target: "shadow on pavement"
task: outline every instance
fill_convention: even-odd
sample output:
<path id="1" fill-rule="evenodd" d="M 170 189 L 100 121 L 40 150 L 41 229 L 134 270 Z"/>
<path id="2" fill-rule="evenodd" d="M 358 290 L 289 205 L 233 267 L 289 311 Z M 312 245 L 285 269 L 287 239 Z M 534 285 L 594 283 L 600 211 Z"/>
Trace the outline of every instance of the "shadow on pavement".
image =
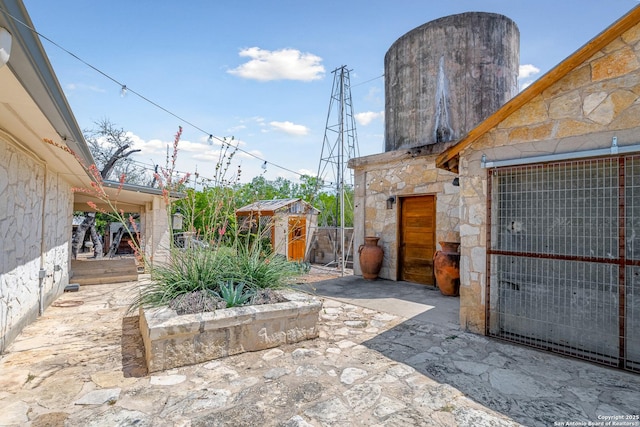
<path id="1" fill-rule="evenodd" d="M 443 296 L 437 288 L 429 286 L 400 281 L 396 282 L 382 279 L 372 280 L 366 280 L 359 276 L 350 275 L 338 278 L 300 285 L 299 289 L 316 295 L 334 299 L 407 318 L 412 318 L 418 321 L 426 321 L 445 324 L 453 328 L 458 328 L 459 320 L 459 298 Z"/>
<path id="2" fill-rule="evenodd" d="M 417 404 L 431 406 L 435 409 L 447 407 L 456 412 L 455 400 L 468 398 L 485 408 L 498 412 L 525 426 L 570 425 L 585 425 L 602 422 L 602 416 L 635 415 L 640 407 L 640 376 L 504 342 L 483 336 L 462 331 L 459 325 L 459 299 L 441 295 L 437 289 L 409 283 L 381 280 L 367 281 L 357 276 L 349 276 L 305 285 L 314 289 L 307 290 L 317 295 L 401 316 L 408 319 L 362 344 L 391 359 L 412 367 L 418 372 L 438 382 L 438 393 L 427 392 Z M 474 422 L 474 414 L 460 411 L 456 419 L 468 418 L 469 425 L 484 425 L 480 416 Z"/>
<path id="3" fill-rule="evenodd" d="M 121 353 L 123 374 L 126 379 L 132 377 L 139 378 L 147 375 L 147 368 L 144 356 L 145 352 L 144 346 L 139 328 L 139 316 L 131 316 L 122 318 Z"/>

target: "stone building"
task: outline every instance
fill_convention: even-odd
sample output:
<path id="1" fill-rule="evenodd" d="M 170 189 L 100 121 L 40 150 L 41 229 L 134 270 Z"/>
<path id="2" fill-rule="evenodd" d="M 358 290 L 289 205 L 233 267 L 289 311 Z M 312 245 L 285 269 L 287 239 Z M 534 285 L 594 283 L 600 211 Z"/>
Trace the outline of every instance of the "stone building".
<path id="1" fill-rule="evenodd" d="M 640 370 L 640 179 L 640 7 L 636 7 L 515 97 L 436 159 L 439 168 L 458 174 L 460 186 L 461 288 L 460 322 L 468 330 L 631 370 Z"/>
<path id="2" fill-rule="evenodd" d="M 444 218 L 448 209 L 459 214 L 450 216 L 451 227 L 457 224 L 461 245 L 460 288 L 460 323 L 467 330 L 640 373 L 640 189 L 640 7 L 636 7 L 589 42 L 436 155 L 428 154 L 420 164 L 408 152 L 387 153 L 354 161 L 353 167 L 361 170 L 358 191 L 361 214 L 356 217 L 357 237 L 376 232 L 385 238 L 387 278 L 395 279 L 394 257 L 400 240 L 392 234 L 401 227 L 389 222 L 397 218 L 383 207 L 390 191 L 410 187 L 413 192 L 445 191 L 436 194 L 438 202 L 450 192 L 449 204 L 436 210 Z M 395 174 L 400 169 L 411 170 L 412 180 Z M 444 233 L 448 227 L 437 225 L 436 233 Z M 459 188 L 448 187 L 455 177 Z M 435 169 L 429 162 L 435 157 Z"/>
<path id="3" fill-rule="evenodd" d="M 348 166 L 354 169 L 355 186 L 354 223 L 354 247 L 360 247 L 366 235 L 379 237 L 385 254 L 380 277 L 392 280 L 404 280 L 434 286 L 433 256 L 441 241 L 458 241 L 459 190 L 455 173 L 436 168 L 435 158 L 443 151 L 516 94 L 519 59 L 519 33 L 515 23 L 505 16 L 490 13 L 470 12 L 437 19 L 410 31 L 395 42 L 385 54 L 385 153 L 353 159 Z M 357 258 L 354 263 L 355 274 L 361 274 Z"/>
<path id="4" fill-rule="evenodd" d="M 0 15 L 0 353 L 31 322 L 64 291 L 70 280 L 70 252 L 73 210 L 87 210 L 87 201 L 92 200 L 87 194 L 72 191 L 73 187 L 90 188 L 91 178 L 73 155 L 44 142 L 45 137 L 72 150 L 85 165 L 94 164 L 90 153 L 37 35 L 29 29 L 33 25 L 21 0 L 0 0 L 0 7 L 7 12 Z M 145 249 L 155 262 L 162 262 L 169 242 L 168 222 L 162 197 L 158 190 L 128 185 L 116 196 L 118 183 L 107 183 L 107 191 L 118 206 L 128 212 L 140 212 Z M 23 23 L 10 18 L 9 14 Z"/>

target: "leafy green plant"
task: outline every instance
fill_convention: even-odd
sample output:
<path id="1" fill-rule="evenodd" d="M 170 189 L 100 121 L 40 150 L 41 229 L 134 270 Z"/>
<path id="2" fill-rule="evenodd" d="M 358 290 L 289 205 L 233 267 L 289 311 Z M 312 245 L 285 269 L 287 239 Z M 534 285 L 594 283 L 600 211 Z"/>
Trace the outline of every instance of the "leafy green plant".
<path id="1" fill-rule="evenodd" d="M 259 239 L 252 244 L 239 245 L 235 247 L 197 248 L 182 250 L 174 249 L 171 254 L 171 263 L 156 266 L 152 269 L 150 282 L 142 287 L 130 307 L 130 311 L 143 307 L 157 307 L 167 305 L 173 300 L 191 292 L 205 289 L 214 292 L 226 301 L 226 296 L 238 290 L 229 288 L 229 284 L 240 283 L 247 288 L 240 295 L 256 289 L 274 289 L 286 287 L 292 283 L 295 278 L 304 273 L 300 263 L 288 262 L 284 256 L 263 251 Z"/>
<path id="2" fill-rule="evenodd" d="M 223 282 L 226 278 L 226 259 L 231 258 L 228 254 L 204 248 L 193 248 L 186 250 L 175 249 L 171 251 L 171 262 L 167 264 L 162 264 L 154 267 L 151 271 L 150 282 L 141 288 L 139 293 L 131 303 L 130 310 L 142 307 L 156 307 L 169 304 L 169 302 L 187 293 L 205 289 L 217 291 L 217 284 Z"/>
<path id="3" fill-rule="evenodd" d="M 252 299 L 255 294 L 254 290 L 250 288 L 245 289 L 246 283 L 235 284 L 231 281 L 227 282 L 219 285 L 219 292 L 215 293 L 226 302 L 227 308 L 235 307 L 247 304 Z"/>
<path id="4" fill-rule="evenodd" d="M 254 244 L 246 245 L 240 245 L 237 249 L 236 256 L 233 263 L 231 273 L 237 282 L 244 282 L 255 288 L 281 288 L 291 284 L 292 280 L 302 273 L 296 268 L 296 264 L 287 260 L 284 256 L 277 254 L 263 251 L 259 239 Z"/>
<path id="5" fill-rule="evenodd" d="M 311 269 L 311 264 L 308 262 L 298 261 L 293 263 L 295 268 L 299 274 L 304 274 L 309 273 Z"/>

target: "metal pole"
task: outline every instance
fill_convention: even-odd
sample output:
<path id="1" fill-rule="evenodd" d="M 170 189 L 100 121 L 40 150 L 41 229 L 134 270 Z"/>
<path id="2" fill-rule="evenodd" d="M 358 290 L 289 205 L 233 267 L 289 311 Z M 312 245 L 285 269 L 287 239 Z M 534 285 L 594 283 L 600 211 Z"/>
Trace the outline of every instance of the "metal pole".
<path id="1" fill-rule="evenodd" d="M 344 74 L 345 70 L 343 65 L 341 69 L 340 94 L 340 159 L 339 163 L 340 179 L 340 222 L 341 266 L 341 276 L 344 276 L 345 272 L 345 247 L 344 242 L 345 238 L 344 221 L 345 223 L 344 200 L 344 110 L 345 99 L 344 96 Z"/>

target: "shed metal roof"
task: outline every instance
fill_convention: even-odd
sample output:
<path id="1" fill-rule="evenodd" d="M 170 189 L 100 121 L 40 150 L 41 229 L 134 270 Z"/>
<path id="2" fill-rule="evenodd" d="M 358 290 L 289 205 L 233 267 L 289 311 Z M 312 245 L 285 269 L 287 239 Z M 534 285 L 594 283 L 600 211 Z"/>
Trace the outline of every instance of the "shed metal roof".
<path id="1" fill-rule="evenodd" d="M 319 210 L 313 207 L 313 206 L 299 198 L 289 198 L 287 199 L 260 200 L 236 210 L 236 216 L 247 212 L 247 214 L 259 212 L 274 212 L 285 209 L 298 202 L 303 203 L 310 210 L 315 211 L 312 213 L 319 213 Z"/>

